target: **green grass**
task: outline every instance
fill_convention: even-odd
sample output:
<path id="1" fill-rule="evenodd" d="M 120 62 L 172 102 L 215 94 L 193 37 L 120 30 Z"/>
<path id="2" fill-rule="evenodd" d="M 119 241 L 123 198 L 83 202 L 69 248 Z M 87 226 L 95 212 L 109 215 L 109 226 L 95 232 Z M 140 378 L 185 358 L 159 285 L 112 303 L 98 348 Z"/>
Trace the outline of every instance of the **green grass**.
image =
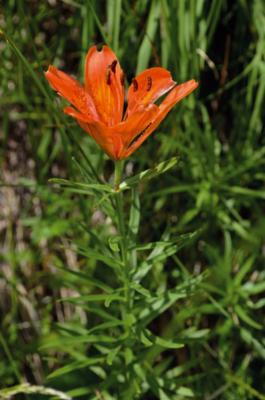
<path id="1" fill-rule="evenodd" d="M 190 398 L 208 400 L 265 399 L 265 364 L 264 315 L 265 297 L 264 247 L 265 153 L 264 131 L 265 103 L 265 7 L 263 0 L 229 2 L 222 0 L 133 0 L 37 2 L 14 0 L 0 4 L 0 163 L 0 247 L 0 397 L 18 399 L 67 398 L 108 400 L 112 399 L 179 400 Z M 124 319 L 124 277 L 120 276 L 119 251 L 121 240 L 116 228 L 118 224 L 116 199 L 109 186 L 113 178 L 113 165 L 92 140 L 68 117 L 61 112 L 62 104 L 46 82 L 43 73 L 51 63 L 83 80 L 84 60 L 87 50 L 94 43 L 107 43 L 115 50 L 126 73 L 127 85 L 137 73 L 150 66 L 162 65 L 171 71 L 174 78 L 179 83 L 192 78 L 199 80 L 199 89 L 174 108 L 165 121 L 125 164 L 124 203 L 132 277 L 130 290 L 134 297 L 134 305 Z M 134 176 L 147 169 L 151 169 L 140 183 Z M 161 174 L 152 168 L 174 157 L 178 159 L 159 166 Z"/>

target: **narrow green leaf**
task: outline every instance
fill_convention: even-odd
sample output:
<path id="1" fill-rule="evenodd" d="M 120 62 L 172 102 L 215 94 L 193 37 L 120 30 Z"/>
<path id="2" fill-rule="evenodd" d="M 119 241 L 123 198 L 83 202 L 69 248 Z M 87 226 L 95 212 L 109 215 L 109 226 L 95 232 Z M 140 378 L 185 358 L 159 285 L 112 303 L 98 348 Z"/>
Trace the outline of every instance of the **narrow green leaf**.
<path id="1" fill-rule="evenodd" d="M 157 30 L 160 13 L 160 0 L 152 0 L 147 23 L 146 33 L 139 50 L 138 56 L 137 69 L 137 74 L 143 70 L 147 68 L 150 59 L 153 42 Z"/>
<path id="2" fill-rule="evenodd" d="M 48 182 L 58 184 L 69 189 L 76 190 L 80 190 L 84 193 L 86 193 L 90 194 L 94 192 L 98 192 L 109 193 L 113 192 L 113 190 L 111 186 L 106 184 L 89 184 L 80 182 L 76 182 L 64 179 L 57 178 L 53 178 L 48 180 L 50 181 Z"/>
<path id="3" fill-rule="evenodd" d="M 51 379 L 56 378 L 76 370 L 79 370 L 92 365 L 97 365 L 103 362 L 104 361 L 104 357 L 92 357 L 85 361 L 75 361 L 56 370 L 47 376 L 47 379 Z"/>
<path id="4" fill-rule="evenodd" d="M 171 340 L 159 337 L 153 334 L 148 330 L 147 329 L 143 331 L 142 331 L 140 336 L 141 340 L 141 341 L 145 346 L 149 347 L 153 345 L 157 345 L 168 349 L 175 349 L 182 348 L 184 345 L 178 341 Z"/>
<path id="5" fill-rule="evenodd" d="M 137 185 L 141 182 L 152 179 L 159 175 L 164 173 L 177 164 L 178 160 L 178 158 L 174 157 L 170 159 L 162 162 L 153 168 L 144 171 L 134 176 L 127 179 L 120 184 L 120 190 L 123 191 L 128 189 Z"/>
<path id="6" fill-rule="evenodd" d="M 48 387 L 41 386 L 37 385 L 31 385 L 27 383 L 22 383 L 22 384 L 0 390 L 0 397 L 2 400 L 6 399 L 10 400 L 9 399 L 13 398 L 13 396 L 18 395 L 23 393 L 26 394 L 37 394 L 51 397 L 62 400 L 72 400 L 72 398 L 61 391 Z"/>
<path id="7" fill-rule="evenodd" d="M 251 295 L 256 295 L 265 291 L 265 279 L 264 281 L 256 282 L 252 282 L 248 281 L 242 288 L 245 292 Z"/>
<path id="8" fill-rule="evenodd" d="M 144 300 L 144 304 L 142 307 L 142 311 L 140 311 L 138 318 L 142 326 L 146 326 L 154 319 L 165 311 L 170 307 L 178 300 L 191 296 L 194 292 L 198 286 L 206 276 L 205 274 L 201 274 L 194 278 L 188 279 L 186 280 L 185 284 L 178 286 L 174 289 L 169 290 L 162 294 L 157 297 L 148 298 Z"/>
<path id="9" fill-rule="evenodd" d="M 138 246 L 137 245 L 136 249 L 141 250 L 145 250 L 149 247 L 154 249 L 149 255 L 145 261 L 141 264 L 136 272 L 134 277 L 137 282 L 143 279 L 153 266 L 156 263 L 165 261 L 169 257 L 177 253 L 179 250 L 193 241 L 201 230 L 197 231 L 181 235 L 173 241 L 174 240 L 168 241 L 159 241 L 154 243 L 150 243 L 146 245 Z"/>
<path id="10" fill-rule="evenodd" d="M 81 254 L 89 259 L 92 259 L 96 261 L 101 261 L 112 269 L 120 271 L 120 267 L 123 267 L 123 263 L 117 259 L 111 257 L 103 254 L 96 250 L 94 250 L 90 248 L 84 248 L 79 246 L 77 249 L 78 253 Z"/>
<path id="11" fill-rule="evenodd" d="M 239 318 L 253 328 L 258 329 L 262 329 L 263 327 L 263 326 L 251 318 L 243 308 L 238 304 L 234 306 L 235 310 L 235 311 Z"/>
<path id="12" fill-rule="evenodd" d="M 90 287 L 95 287 L 99 288 L 108 293 L 112 293 L 113 289 L 112 288 L 101 281 L 95 278 L 88 275 L 88 273 L 85 273 L 78 271 L 73 270 L 69 268 L 57 267 L 58 269 L 63 271 L 64 273 L 69 274 L 73 276 L 75 280 L 80 280 L 78 281 L 82 282 L 86 284 L 88 283 L 92 286 Z"/>
<path id="13" fill-rule="evenodd" d="M 180 396 L 191 398 L 194 398 L 195 396 L 193 391 L 189 388 L 183 386 L 177 389 L 177 394 Z"/>
<path id="14" fill-rule="evenodd" d="M 111 293 L 113 294 L 99 294 L 83 295 L 79 296 L 65 297 L 59 300 L 61 302 L 68 302 L 74 304 L 79 304 L 91 302 L 100 302 L 104 301 L 107 307 L 108 306 L 114 301 L 117 301 L 124 302 L 125 298 L 115 293 Z"/>

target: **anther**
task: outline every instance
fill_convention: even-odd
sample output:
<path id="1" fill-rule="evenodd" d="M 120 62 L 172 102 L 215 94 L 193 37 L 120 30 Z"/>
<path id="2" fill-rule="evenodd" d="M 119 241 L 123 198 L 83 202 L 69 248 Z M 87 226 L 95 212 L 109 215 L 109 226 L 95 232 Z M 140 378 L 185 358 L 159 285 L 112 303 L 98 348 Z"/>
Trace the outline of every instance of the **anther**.
<path id="1" fill-rule="evenodd" d="M 114 60 L 110 65 L 110 67 L 111 71 L 115 74 L 117 64 L 117 60 Z"/>
<path id="2" fill-rule="evenodd" d="M 121 85 L 124 86 L 125 82 L 125 76 L 123 72 L 121 72 L 120 79 Z"/>
<path id="3" fill-rule="evenodd" d="M 111 72 L 109 68 L 108 67 L 106 74 L 106 81 L 107 85 L 110 85 L 111 83 Z"/>
<path id="4" fill-rule="evenodd" d="M 152 86 L 152 79 L 149 75 L 147 78 L 147 91 L 150 91 Z"/>
<path id="5" fill-rule="evenodd" d="M 129 144 L 127 147 L 127 149 L 130 149 L 135 143 L 139 141 L 150 126 L 151 126 L 152 122 L 150 123 L 137 135 L 136 136 Z"/>
<path id="6" fill-rule="evenodd" d="M 138 90 L 138 83 L 136 79 L 135 78 L 132 80 L 133 88 L 134 92 Z"/>

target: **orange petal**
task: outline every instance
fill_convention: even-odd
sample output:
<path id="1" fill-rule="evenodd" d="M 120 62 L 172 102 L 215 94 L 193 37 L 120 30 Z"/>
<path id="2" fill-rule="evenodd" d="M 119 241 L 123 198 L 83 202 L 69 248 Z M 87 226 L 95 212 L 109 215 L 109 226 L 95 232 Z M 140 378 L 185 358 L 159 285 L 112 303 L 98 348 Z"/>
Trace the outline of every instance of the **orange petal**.
<path id="1" fill-rule="evenodd" d="M 63 97 L 77 108 L 82 114 L 86 114 L 94 118 L 94 119 L 98 119 L 98 117 L 94 103 L 90 96 L 85 90 L 75 79 L 54 67 L 55 66 L 49 66 L 48 71 L 44 73 L 47 80 L 48 80 L 52 88 L 57 91 L 59 95 Z"/>
<path id="2" fill-rule="evenodd" d="M 142 135 L 151 123 L 155 116 L 158 112 L 158 107 L 153 104 L 135 113 L 128 118 L 124 121 L 108 129 L 115 142 L 115 158 L 119 159 L 123 158 L 122 155 L 125 150 L 132 145 L 133 141 L 138 140 L 138 136 Z"/>
<path id="3" fill-rule="evenodd" d="M 94 122 L 94 121 L 89 115 L 85 114 L 82 113 L 73 108 L 68 106 L 69 107 L 65 107 L 63 111 L 64 111 L 64 113 L 70 116 L 71 116 L 79 121 L 85 122 L 86 123 L 90 122 Z"/>
<path id="4" fill-rule="evenodd" d="M 122 153 L 122 158 L 129 157 L 148 137 L 158 126 L 175 104 L 185 97 L 191 93 L 198 87 L 198 83 L 194 80 L 191 80 L 177 86 L 170 92 L 162 103 L 159 107 L 159 110 L 152 122 L 152 123 L 146 130 L 143 135 L 128 148 Z"/>
<path id="5" fill-rule="evenodd" d="M 86 57 L 85 68 L 85 87 L 92 97 L 96 106 L 97 111 L 101 118 L 102 122 L 109 126 L 119 123 L 122 119 L 124 103 L 124 82 L 123 73 L 115 53 L 108 47 L 104 45 L 101 51 L 97 50 L 96 45 L 90 48 Z"/>
<path id="6" fill-rule="evenodd" d="M 101 121 L 93 121 L 86 116 L 78 112 L 71 107 L 64 108 L 65 113 L 77 119 L 79 124 L 100 146 L 112 159 L 121 159 L 123 152 L 129 148 L 137 137 L 143 133 L 148 127 L 154 118 L 156 113 L 158 112 L 158 107 L 155 105 L 151 105 L 137 112 L 124 121 L 114 126 L 109 127 L 104 125 Z"/>
<path id="7" fill-rule="evenodd" d="M 107 127 L 98 121 L 94 121 L 90 123 L 88 123 L 78 120 L 79 125 L 92 137 L 109 157 L 116 160 L 116 154 L 119 150 L 122 145 L 121 141 L 120 136 L 117 135 L 116 137 L 111 134 L 108 127 Z"/>
<path id="8" fill-rule="evenodd" d="M 176 84 L 173 80 L 170 72 L 163 68 L 155 67 L 156 68 L 151 68 L 144 71 L 134 78 L 129 88 L 128 93 L 128 106 L 127 110 L 128 116 L 133 112 L 138 109 L 139 106 L 144 105 L 155 102 L 161 96 L 169 91 Z"/>

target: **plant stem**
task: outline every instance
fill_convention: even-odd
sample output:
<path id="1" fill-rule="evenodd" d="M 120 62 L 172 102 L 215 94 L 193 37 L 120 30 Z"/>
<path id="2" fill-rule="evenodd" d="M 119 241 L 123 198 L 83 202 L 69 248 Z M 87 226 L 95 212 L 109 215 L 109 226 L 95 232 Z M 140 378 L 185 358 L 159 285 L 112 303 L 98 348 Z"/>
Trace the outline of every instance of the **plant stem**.
<path id="1" fill-rule="evenodd" d="M 121 259 L 124 265 L 123 275 L 124 283 L 124 287 L 126 302 L 126 309 L 123 316 L 126 327 L 128 324 L 127 317 L 130 310 L 130 284 L 129 280 L 130 280 L 128 264 L 127 243 L 125 222 L 124 209 L 123 196 L 123 192 L 119 192 L 119 187 L 121 180 L 124 161 L 115 161 L 115 168 L 114 187 L 116 191 L 116 201 L 118 221 L 118 227 L 119 233 L 121 237 L 120 245 L 121 251 Z M 127 333 L 129 331 L 126 329 Z"/>
<path id="2" fill-rule="evenodd" d="M 124 330 L 128 340 L 130 338 L 132 322 L 131 310 L 132 298 L 131 300 L 130 279 L 129 258 L 128 254 L 127 241 L 127 236 L 125 220 L 124 207 L 124 203 L 123 192 L 119 190 L 120 183 L 121 181 L 124 162 L 122 161 L 115 161 L 115 167 L 114 186 L 116 193 L 115 197 L 116 202 L 118 222 L 118 229 L 120 237 L 120 242 L 121 260 L 123 264 L 123 269 L 122 274 L 124 286 L 125 303 L 125 307 L 122 307 L 122 317 L 124 324 Z M 126 385 L 126 389 L 121 398 L 123 400 L 131 400 L 134 398 L 132 392 L 128 393 L 128 388 L 132 387 L 132 382 L 129 371 L 125 373 Z M 132 350 L 125 345 L 125 351 L 124 355 L 126 364 L 128 363 L 128 358 L 125 353 Z"/>
<path id="3" fill-rule="evenodd" d="M 115 161 L 114 181 L 114 187 L 115 191 L 119 192 L 119 186 L 121 181 L 122 175 L 123 170 L 124 162 L 123 160 L 119 160 Z"/>

